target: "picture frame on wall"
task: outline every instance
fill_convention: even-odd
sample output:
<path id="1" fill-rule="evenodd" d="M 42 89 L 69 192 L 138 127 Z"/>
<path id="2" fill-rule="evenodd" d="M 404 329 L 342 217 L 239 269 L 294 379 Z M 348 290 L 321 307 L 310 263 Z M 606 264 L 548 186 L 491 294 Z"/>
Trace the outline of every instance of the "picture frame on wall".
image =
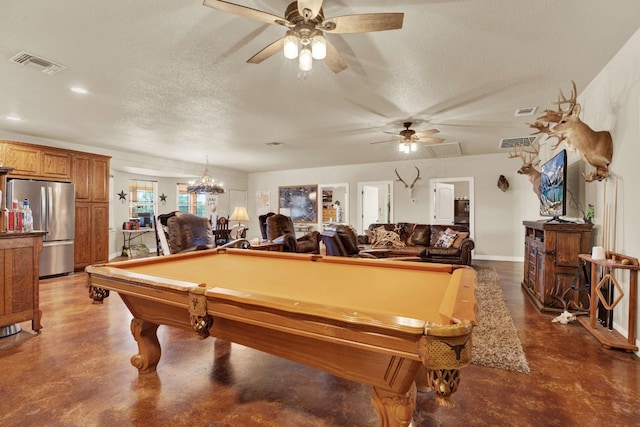
<path id="1" fill-rule="evenodd" d="M 318 202 L 318 198 L 317 193 L 318 189 L 318 185 L 300 185 L 298 186 L 282 186 L 278 187 L 279 199 L 278 197 L 279 206 L 278 204 L 279 213 L 287 215 L 291 217 L 294 223 L 316 223 L 318 210 L 317 206 Z"/>

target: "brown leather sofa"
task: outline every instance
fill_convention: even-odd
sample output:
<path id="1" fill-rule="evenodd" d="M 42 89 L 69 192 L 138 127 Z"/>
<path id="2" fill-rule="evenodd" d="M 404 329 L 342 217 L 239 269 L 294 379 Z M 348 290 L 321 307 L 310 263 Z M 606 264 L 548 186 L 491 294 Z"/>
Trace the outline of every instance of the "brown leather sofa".
<path id="1" fill-rule="evenodd" d="M 280 214 L 264 215 L 265 225 L 261 225 L 261 231 L 264 229 L 263 237 L 265 240 L 283 243 L 283 252 L 308 253 L 320 254 L 320 249 L 319 243 L 321 234 L 317 231 L 312 231 L 297 239 L 292 219 L 288 216 Z M 259 218 L 262 220 L 263 216 Z"/>
<path id="2" fill-rule="evenodd" d="M 423 261 L 419 256 L 402 256 L 398 255 L 394 256 L 391 252 L 385 249 L 373 249 L 359 243 L 357 235 L 355 231 L 350 225 L 338 224 L 329 224 L 321 234 L 322 240 L 325 246 L 326 255 L 331 256 L 336 256 L 358 258 L 380 259 L 380 258 L 397 261 Z"/>
<path id="3" fill-rule="evenodd" d="M 424 261 L 429 262 L 470 265 L 472 261 L 472 251 L 475 247 L 475 243 L 469 236 L 468 227 L 460 225 L 434 225 L 400 222 L 393 224 L 370 224 L 365 235 L 359 237 L 361 243 L 369 244 L 372 248 L 376 247 L 375 238 L 378 230 L 390 231 L 397 235 L 397 246 L 387 246 L 390 251 L 390 256 L 418 256 Z M 449 228 L 453 233 L 445 233 Z M 450 237 L 455 234 L 455 238 Z"/>

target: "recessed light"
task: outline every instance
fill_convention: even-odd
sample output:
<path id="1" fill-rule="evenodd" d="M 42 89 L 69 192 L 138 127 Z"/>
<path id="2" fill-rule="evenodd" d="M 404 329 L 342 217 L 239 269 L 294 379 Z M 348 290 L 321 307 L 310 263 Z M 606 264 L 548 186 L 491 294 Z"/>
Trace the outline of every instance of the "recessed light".
<path id="1" fill-rule="evenodd" d="M 16 121 L 22 121 L 22 118 L 18 116 L 14 115 L 9 115 L 5 117 L 7 120 Z"/>
<path id="2" fill-rule="evenodd" d="M 71 87 L 70 90 L 76 93 L 81 94 L 86 94 L 89 92 L 85 89 L 80 87 Z"/>

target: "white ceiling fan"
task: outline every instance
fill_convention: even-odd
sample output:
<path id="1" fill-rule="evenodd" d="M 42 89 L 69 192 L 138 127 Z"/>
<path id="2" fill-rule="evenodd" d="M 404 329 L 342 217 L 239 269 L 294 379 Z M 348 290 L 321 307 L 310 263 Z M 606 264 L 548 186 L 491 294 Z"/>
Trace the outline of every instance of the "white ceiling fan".
<path id="1" fill-rule="evenodd" d="M 331 42 L 324 37 L 325 32 L 338 34 L 371 32 L 398 29 L 402 28 L 404 13 L 375 13 L 347 15 L 325 19 L 322 7 L 323 0 L 300 0 L 290 3 L 285 11 L 284 18 L 272 14 L 240 5 L 220 0 L 204 0 L 204 5 L 213 8 L 270 24 L 276 24 L 289 28 L 284 36 L 267 46 L 250 58 L 247 62 L 257 64 L 272 56 L 281 50 L 288 59 L 298 59 L 300 71 L 311 71 L 313 59 L 323 60 L 333 72 L 338 73 L 347 68 L 347 64 Z"/>

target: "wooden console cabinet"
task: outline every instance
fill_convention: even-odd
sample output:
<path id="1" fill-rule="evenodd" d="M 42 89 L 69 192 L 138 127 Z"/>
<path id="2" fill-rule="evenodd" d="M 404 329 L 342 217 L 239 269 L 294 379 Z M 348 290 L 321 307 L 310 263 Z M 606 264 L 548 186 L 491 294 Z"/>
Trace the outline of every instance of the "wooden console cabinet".
<path id="1" fill-rule="evenodd" d="M 524 221 L 525 233 L 524 276 L 522 285 L 538 309 L 542 311 L 564 311 L 564 306 L 562 298 L 566 290 L 571 287 L 573 279 L 580 264 L 579 253 L 590 253 L 592 245 L 592 239 L 591 234 L 592 224 L 561 223 L 540 221 Z M 574 299 L 574 303 L 587 307 L 589 303 L 589 294 L 572 292 L 567 297 Z"/>
<path id="2" fill-rule="evenodd" d="M 32 328 L 35 332 L 41 329 L 41 313 L 39 309 L 39 255 L 41 251 L 44 232 L 32 232 L 28 233 L 0 233 L 0 326 L 7 326 L 29 320 L 32 320 Z"/>

